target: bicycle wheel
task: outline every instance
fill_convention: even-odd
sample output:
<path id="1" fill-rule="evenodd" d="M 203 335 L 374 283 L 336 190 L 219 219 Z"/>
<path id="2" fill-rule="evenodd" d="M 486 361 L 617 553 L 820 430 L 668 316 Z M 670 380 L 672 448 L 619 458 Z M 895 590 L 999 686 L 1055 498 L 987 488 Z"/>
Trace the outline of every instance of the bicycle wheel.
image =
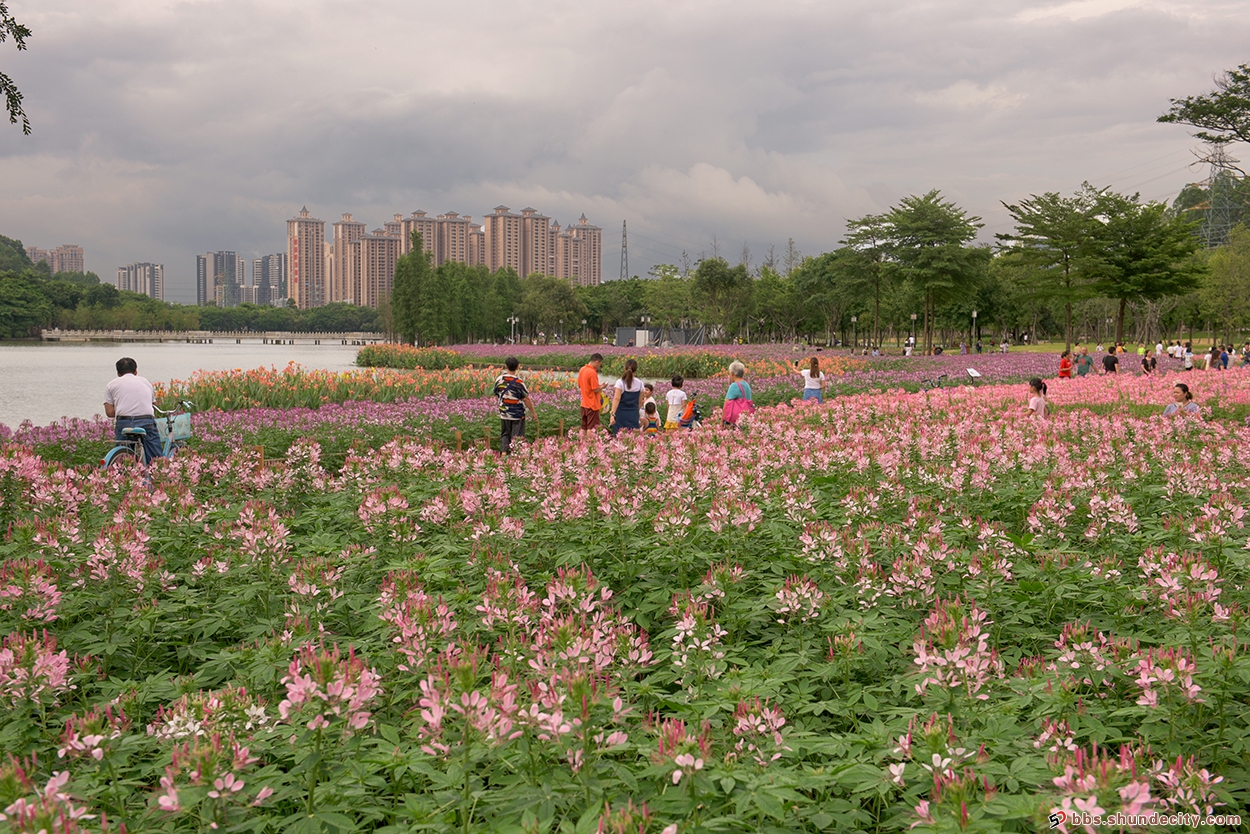
<path id="1" fill-rule="evenodd" d="M 139 463 L 139 457 L 135 450 L 126 446 L 117 446 L 110 450 L 105 457 L 102 463 L 104 468 L 113 468 L 128 465 L 133 465 Z"/>

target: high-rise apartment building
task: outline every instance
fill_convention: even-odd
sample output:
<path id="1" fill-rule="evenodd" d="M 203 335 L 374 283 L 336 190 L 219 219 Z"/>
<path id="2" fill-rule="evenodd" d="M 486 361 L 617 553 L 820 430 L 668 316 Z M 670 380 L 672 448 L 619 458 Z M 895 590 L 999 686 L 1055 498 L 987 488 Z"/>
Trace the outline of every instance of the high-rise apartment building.
<path id="1" fill-rule="evenodd" d="M 550 218 L 540 214 L 533 207 L 527 207 L 521 210 L 521 266 L 518 273 L 523 277 L 536 273 L 552 276 L 554 269 L 554 262 Z"/>
<path id="2" fill-rule="evenodd" d="M 378 229 L 373 234 L 365 235 L 355 242 L 354 246 L 358 252 L 362 294 L 360 302 L 361 306 L 377 307 L 383 302 L 389 299 L 393 291 L 395 271 L 400 252 L 401 239 L 396 235 L 385 234 L 385 229 Z"/>
<path id="3" fill-rule="evenodd" d="M 578 268 L 575 274 L 570 276 L 579 284 L 585 286 L 594 286 L 600 284 L 602 277 L 602 228 L 589 223 L 583 212 L 577 223 L 567 229 L 580 243 L 581 249 Z"/>
<path id="4" fill-rule="evenodd" d="M 521 216 L 511 212 L 509 207 L 502 205 L 495 207 L 492 214 L 486 216 L 485 221 L 486 265 L 492 272 L 509 266 L 523 276 L 522 241 L 523 228 Z"/>
<path id="5" fill-rule="evenodd" d="M 289 295 L 300 309 L 322 306 L 326 301 L 325 262 L 325 221 L 312 218 L 305 205 L 298 216 L 287 221 L 288 287 Z"/>
<path id="6" fill-rule="evenodd" d="M 261 305 L 271 305 L 282 302 L 285 297 L 284 293 L 286 280 L 285 273 L 286 253 L 267 255 L 253 261 L 252 266 L 252 302 Z"/>
<path id="7" fill-rule="evenodd" d="M 196 281 L 197 303 L 201 305 L 214 304 L 220 307 L 234 307 L 249 300 L 251 295 L 248 280 L 249 272 L 247 260 L 232 251 L 218 251 L 196 256 Z"/>
<path id="8" fill-rule="evenodd" d="M 32 246 L 26 248 L 26 253 L 32 263 L 37 264 L 41 261 L 46 261 L 52 273 L 69 272 L 85 273 L 85 257 L 83 248 L 77 245 L 65 244 L 53 249 L 45 250 Z"/>
<path id="9" fill-rule="evenodd" d="M 428 215 L 426 211 L 418 210 L 413 212 L 409 217 L 403 218 L 400 230 L 401 236 L 400 254 L 408 254 L 412 249 L 412 236 L 414 232 L 420 233 L 423 241 L 423 249 L 432 256 L 432 265 L 437 266 L 439 262 L 437 258 L 436 249 L 439 234 L 438 230 L 439 224 L 437 219 Z"/>
<path id="10" fill-rule="evenodd" d="M 163 265 L 143 262 L 117 268 L 116 283 L 118 290 L 133 292 L 142 294 L 158 300 L 163 300 L 164 279 L 163 274 Z"/>
<path id="11" fill-rule="evenodd" d="M 344 213 L 341 220 L 333 223 L 333 275 L 326 278 L 331 290 L 326 302 L 344 302 L 360 304 L 362 296 L 361 279 L 358 258 L 359 249 L 351 245 L 366 234 L 366 223 L 355 221 L 351 213 Z"/>

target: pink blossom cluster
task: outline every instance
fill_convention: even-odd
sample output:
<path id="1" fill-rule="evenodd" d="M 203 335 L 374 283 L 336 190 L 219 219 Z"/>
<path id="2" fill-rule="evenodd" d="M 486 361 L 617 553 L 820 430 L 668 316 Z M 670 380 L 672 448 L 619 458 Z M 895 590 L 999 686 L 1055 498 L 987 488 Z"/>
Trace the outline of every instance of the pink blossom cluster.
<path id="1" fill-rule="evenodd" d="M 1131 534 L 1137 532 L 1139 525 L 1138 519 L 1129 503 L 1122 495 L 1116 494 L 1107 495 L 1095 494 L 1089 500 L 1090 523 L 1085 533 L 1086 539 L 1094 540 L 1107 535 L 1118 529 Z"/>
<path id="2" fill-rule="evenodd" d="M 60 695 L 76 688 L 70 680 L 70 658 L 65 650 L 57 651 L 57 640 L 46 631 L 27 634 L 15 632 L 5 636 L 0 644 L 0 702 L 7 704 L 10 708 L 25 704 L 55 702 Z"/>
<path id="3" fill-rule="evenodd" d="M 1089 749 L 1079 748 L 1073 753 L 1066 751 L 1051 756 L 1049 760 L 1064 772 L 1052 780 L 1059 793 L 1057 806 L 1052 807 L 1051 811 L 1078 812 L 1099 816 L 1120 812 L 1132 815 L 1141 814 L 1155 808 L 1158 798 L 1151 795 L 1151 780 L 1149 771 L 1138 766 L 1139 753 L 1125 744 L 1120 747 L 1118 754 L 1113 754 L 1095 745 Z M 1061 820 L 1057 829 L 1066 834 L 1071 830 L 1066 821 Z M 1095 831 L 1093 825 L 1083 825 L 1082 829 L 1091 834 Z"/>
<path id="4" fill-rule="evenodd" d="M 130 722 L 121 709 L 110 704 L 101 709 L 93 707 L 82 715 L 71 715 L 66 721 L 66 725 L 61 737 L 61 746 L 58 750 L 58 758 L 71 758 L 88 757 L 97 761 L 103 760 L 110 743 L 120 738 L 130 728 Z"/>
<path id="5" fill-rule="evenodd" d="M 636 806 L 632 800 L 627 800 L 626 804 L 613 809 L 610 803 L 605 803 L 605 808 L 598 821 L 597 834 L 652 834 L 656 831 L 653 818 L 645 803 L 640 807 Z M 659 829 L 658 834 L 677 834 L 678 828 L 676 822 Z"/>
<path id="6" fill-rule="evenodd" d="M 711 726 L 705 721 L 697 735 L 688 729 L 685 722 L 678 719 L 670 718 L 661 720 L 655 723 L 654 730 L 657 736 L 657 750 L 652 759 L 658 764 L 672 768 L 670 777 L 672 784 L 677 785 L 687 776 L 691 777 L 704 768 L 711 756 Z"/>
<path id="7" fill-rule="evenodd" d="M 88 582 L 99 584 L 114 582 L 138 594 L 153 593 L 158 590 L 172 590 L 177 582 L 174 574 L 165 568 L 164 560 L 150 552 L 148 545 L 149 534 L 128 521 L 107 526 L 94 541 L 92 552 L 81 566 L 76 584 L 80 588 Z"/>
<path id="8" fill-rule="evenodd" d="M 704 600 L 696 599 L 688 592 L 674 596 L 669 612 L 677 620 L 672 643 L 672 663 L 681 676 L 682 685 L 693 693 L 700 681 L 719 677 L 723 669 L 724 650 L 721 641 L 727 633 L 714 619 L 714 609 Z"/>
<path id="9" fill-rule="evenodd" d="M 781 758 L 783 752 L 790 749 L 784 744 L 782 730 L 786 721 L 780 706 L 756 698 L 751 701 L 740 701 L 734 713 L 733 735 L 737 738 L 732 754 L 736 758 L 749 756 L 760 767 L 765 767 Z"/>
<path id="10" fill-rule="evenodd" d="M 1115 671 L 1132 656 L 1133 648 L 1129 641 L 1107 636 L 1103 632 L 1092 629 L 1089 623 L 1065 623 L 1058 640 L 1054 644 L 1056 651 L 1055 656 L 1046 666 L 1047 671 L 1055 673 L 1061 685 L 1074 689 L 1081 686 L 1093 688 L 1093 694 L 1106 698 L 1106 689 L 1114 685 Z"/>
<path id="11" fill-rule="evenodd" d="M 371 714 L 367 709 L 370 702 L 381 693 L 380 676 L 355 654 L 354 646 L 344 656 L 336 644 L 329 648 L 304 644 L 289 664 L 288 674 L 280 681 L 286 686 L 286 697 L 278 706 L 279 715 L 285 721 L 293 723 L 307 719 L 307 729 L 317 731 L 329 728 L 337 721 L 341 721 L 345 733 L 361 730 L 368 724 Z"/>
<path id="12" fill-rule="evenodd" d="M 19 558 L 0 562 L 0 611 L 13 612 L 21 621 L 50 622 L 57 620 L 56 610 L 62 598 L 53 569 L 42 559 Z"/>
<path id="13" fill-rule="evenodd" d="M 196 737 L 173 748 L 171 761 L 160 780 L 160 789 L 156 796 L 158 809 L 175 815 L 184 811 L 180 792 L 190 787 L 207 788 L 206 801 L 211 807 L 212 828 L 217 828 L 224 819 L 223 809 L 231 805 L 256 807 L 264 803 L 273 793 L 273 788 L 266 786 L 253 793 L 247 789 L 246 772 L 260 760 L 247 749 L 232 738 L 215 733 L 203 738 Z"/>
<path id="14" fill-rule="evenodd" d="M 85 805 L 74 805 L 75 801 L 66 790 L 71 774 L 65 771 L 55 772 L 42 788 L 37 788 L 27 772 L 33 769 L 30 762 L 20 762 L 10 756 L 9 761 L 0 766 L 0 783 L 14 788 L 27 795 L 18 797 L 0 812 L 0 823 L 5 823 L 5 829 L 16 834 L 76 834 L 83 830 L 80 825 L 96 818 Z M 107 831 L 107 820 L 101 819 L 102 831 Z"/>
<path id="15" fill-rule="evenodd" d="M 371 491 L 364 496 L 358 510 L 358 516 L 368 531 L 375 535 L 383 535 L 397 542 L 414 542 L 421 528 L 410 516 L 408 502 L 396 486 L 389 486 Z"/>
<path id="16" fill-rule="evenodd" d="M 826 596 L 808 576 L 791 575 L 786 578 L 783 585 L 775 594 L 774 610 L 778 616 L 777 623 L 784 624 L 790 622 L 805 623 L 818 618 L 826 600 Z"/>
<path id="17" fill-rule="evenodd" d="M 517 684 L 510 682 L 506 673 L 484 667 L 484 653 L 474 650 L 459 652 L 452 649 L 438 657 L 431 672 L 420 684 L 421 695 L 418 702 L 422 723 L 419 729 L 423 742 L 421 749 L 429 755 L 443 757 L 450 755 L 454 745 L 462 744 L 469 738 L 491 745 L 497 745 L 521 736 L 522 732 L 516 725 L 520 705 L 517 699 Z"/>
<path id="18" fill-rule="evenodd" d="M 529 681 L 529 706 L 521 711 L 521 721 L 531 729 L 539 740 L 556 745 L 563 753 L 566 762 L 573 772 L 579 772 L 584 765 L 587 752 L 602 753 L 619 747 L 628 741 L 628 734 L 623 728 L 631 709 L 626 705 L 617 688 L 606 674 L 564 669 L 553 673 L 549 678 Z"/>
<path id="19" fill-rule="evenodd" d="M 962 688 L 968 695 L 980 700 L 988 700 L 988 695 L 981 690 L 991 677 L 1002 677 L 1002 665 L 995 650 L 991 649 L 983 627 L 988 624 L 986 613 L 979 610 L 975 604 L 958 599 L 944 600 L 939 599 L 923 624 L 921 632 L 914 641 L 915 663 L 924 677 L 916 686 L 916 691 L 923 695 L 930 685 L 951 688 Z"/>
<path id="20" fill-rule="evenodd" d="M 1160 695 L 1177 697 L 1187 703 L 1200 703 L 1204 700 L 1198 696 L 1202 689 L 1192 679 L 1197 670 L 1193 657 L 1184 648 L 1166 647 L 1136 652 L 1137 667 L 1129 671 L 1136 676 L 1135 682 L 1142 692 L 1136 703 L 1152 709 L 1158 709 Z"/>
<path id="21" fill-rule="evenodd" d="M 284 562 L 290 550 L 290 531 L 272 506 L 261 500 L 250 500 L 245 503 L 231 532 L 231 536 L 236 540 L 244 557 L 251 562 L 274 565 Z"/>
<path id="22" fill-rule="evenodd" d="M 1220 620 L 1229 618 L 1227 612 L 1218 600 L 1222 592 L 1221 579 L 1215 567 L 1200 554 L 1191 552 L 1176 553 L 1160 548 L 1148 548 L 1139 559 L 1139 566 L 1147 583 L 1142 593 L 1142 598 L 1160 603 L 1167 617 L 1188 619 L 1214 608 L 1213 619 Z"/>

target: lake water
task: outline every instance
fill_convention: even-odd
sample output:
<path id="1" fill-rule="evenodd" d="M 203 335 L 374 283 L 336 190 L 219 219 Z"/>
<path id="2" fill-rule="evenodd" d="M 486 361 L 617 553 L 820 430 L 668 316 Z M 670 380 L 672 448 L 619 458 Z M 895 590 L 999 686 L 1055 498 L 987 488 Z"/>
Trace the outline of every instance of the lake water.
<path id="1" fill-rule="evenodd" d="M 247 369 L 272 365 L 282 368 L 292 360 L 304 367 L 337 371 L 353 368 L 357 347 L 338 345 L 310 345 L 143 343 L 0 343 L 0 423 L 15 427 L 27 418 L 37 425 L 51 423 L 64 416 L 86 418 L 103 413 L 103 390 L 108 381 L 116 375 L 115 362 L 125 355 L 136 359 L 139 374 L 155 383 L 188 378 L 197 370 Z"/>

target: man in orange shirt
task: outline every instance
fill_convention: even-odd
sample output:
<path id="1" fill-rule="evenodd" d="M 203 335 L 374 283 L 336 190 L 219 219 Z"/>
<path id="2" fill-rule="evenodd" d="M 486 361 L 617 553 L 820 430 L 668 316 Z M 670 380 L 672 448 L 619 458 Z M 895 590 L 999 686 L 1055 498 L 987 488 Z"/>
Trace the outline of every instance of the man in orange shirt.
<path id="1" fill-rule="evenodd" d="M 589 436 L 590 432 L 601 427 L 601 387 L 598 376 L 598 372 L 602 365 L 603 358 L 601 354 L 594 353 L 587 364 L 581 368 L 578 377 L 578 386 L 581 393 L 581 428 L 583 440 Z"/>

